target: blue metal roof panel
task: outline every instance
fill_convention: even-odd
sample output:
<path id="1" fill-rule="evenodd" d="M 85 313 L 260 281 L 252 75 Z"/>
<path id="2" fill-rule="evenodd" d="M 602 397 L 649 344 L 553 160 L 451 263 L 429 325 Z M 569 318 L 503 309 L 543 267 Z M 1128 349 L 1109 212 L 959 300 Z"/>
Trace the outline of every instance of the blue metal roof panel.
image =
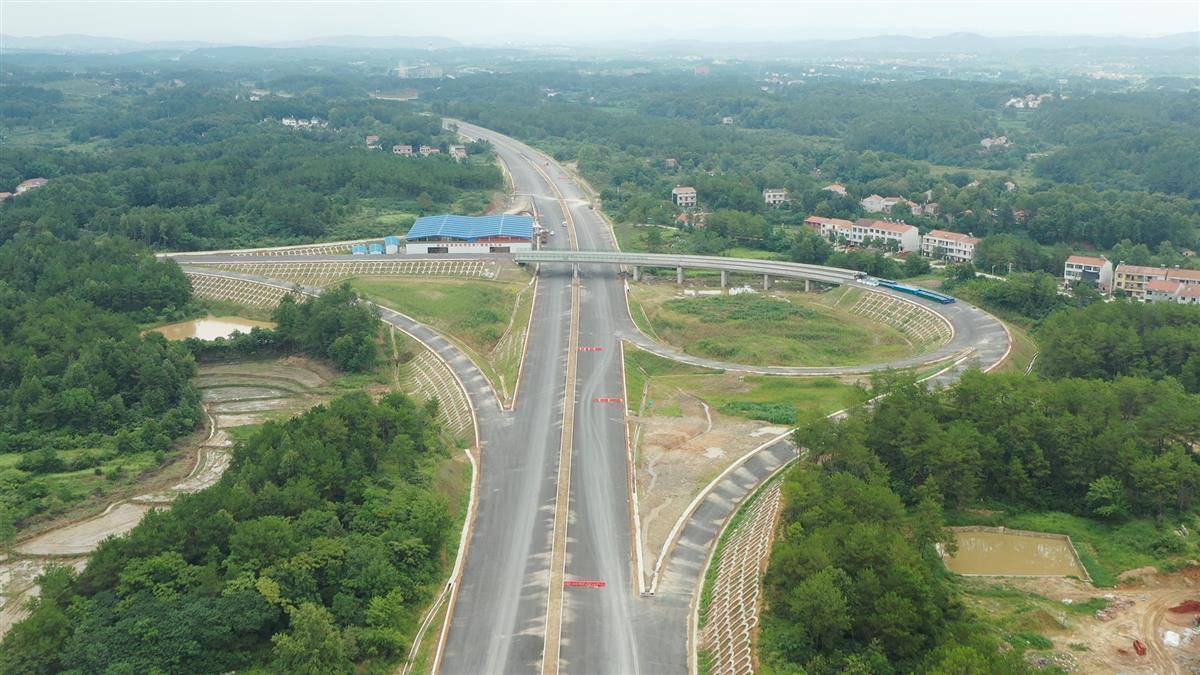
<path id="1" fill-rule="evenodd" d="M 401 241 L 400 237 L 396 236 L 385 236 L 384 241 L 385 245 L 398 245 Z"/>
<path id="2" fill-rule="evenodd" d="M 448 215 L 419 217 L 404 238 L 410 240 L 432 237 L 447 237 L 469 241 L 482 238 L 506 236 L 533 239 L 533 220 L 530 216 L 516 215 L 473 216 Z"/>

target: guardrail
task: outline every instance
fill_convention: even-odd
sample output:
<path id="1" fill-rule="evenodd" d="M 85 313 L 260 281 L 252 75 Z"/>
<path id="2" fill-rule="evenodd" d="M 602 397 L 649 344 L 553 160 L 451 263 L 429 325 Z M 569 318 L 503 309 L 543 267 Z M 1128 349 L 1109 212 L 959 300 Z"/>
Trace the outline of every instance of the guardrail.
<path id="1" fill-rule="evenodd" d="M 519 263 L 553 263 L 629 265 L 636 268 L 653 267 L 684 269 L 702 269 L 738 273 L 759 274 L 768 277 L 793 278 L 836 284 L 852 283 L 860 273 L 847 269 L 787 262 L 726 257 L 643 253 L 579 251 L 543 251 L 513 252 L 513 259 Z M 639 270 L 635 270 L 635 276 L 640 276 Z"/>

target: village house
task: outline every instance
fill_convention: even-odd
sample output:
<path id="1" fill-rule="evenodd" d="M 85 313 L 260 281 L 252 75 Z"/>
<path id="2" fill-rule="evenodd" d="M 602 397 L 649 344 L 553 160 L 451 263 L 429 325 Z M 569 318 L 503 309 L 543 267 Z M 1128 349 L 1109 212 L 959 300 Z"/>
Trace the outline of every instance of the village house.
<path id="1" fill-rule="evenodd" d="M 678 167 L 678 160 L 675 158 L 666 158 L 663 163 L 665 169 L 672 170 Z"/>
<path id="2" fill-rule="evenodd" d="M 671 193 L 671 199 L 676 206 L 683 207 L 689 207 L 697 205 L 697 193 L 694 187 L 682 186 L 673 189 Z"/>
<path id="3" fill-rule="evenodd" d="M 413 156 L 414 154 L 413 146 L 409 144 L 398 144 L 392 146 L 392 154 L 399 156 Z"/>
<path id="4" fill-rule="evenodd" d="M 866 198 L 862 199 L 860 203 L 867 212 L 874 213 L 890 213 L 892 209 L 895 205 L 906 201 L 903 197 L 883 197 L 877 194 L 872 194 Z"/>
<path id="5" fill-rule="evenodd" d="M 1170 279 L 1156 279 L 1145 283 L 1145 301 L 1149 303 L 1172 302 L 1179 304 L 1200 304 L 1200 284 L 1185 284 L 1182 280 Z"/>
<path id="6" fill-rule="evenodd" d="M 789 191 L 785 188 L 765 188 L 761 191 L 765 203 L 770 206 L 775 206 L 789 201 Z"/>
<path id="7" fill-rule="evenodd" d="M 461 145 L 450 145 L 448 149 L 450 156 L 455 159 L 460 161 L 467 159 L 467 154 L 465 146 Z"/>
<path id="8" fill-rule="evenodd" d="M 1115 268 L 1112 289 L 1121 291 L 1138 300 L 1147 301 L 1147 285 L 1153 281 L 1172 281 L 1177 282 L 1183 287 L 1200 286 L 1200 270 L 1142 266 L 1121 263 Z M 1164 288 L 1161 284 L 1155 288 Z"/>
<path id="9" fill-rule="evenodd" d="M 832 242 L 836 242 L 840 240 L 848 240 L 854 225 L 852 221 L 834 218 L 827 218 L 819 216 L 809 216 L 805 221 L 805 225 L 815 233 Z"/>
<path id="10" fill-rule="evenodd" d="M 436 147 L 424 145 L 419 146 L 419 154 L 423 157 L 427 157 L 431 155 L 440 153 L 440 149 Z"/>
<path id="11" fill-rule="evenodd" d="M 805 225 L 828 240 L 835 243 L 844 243 L 855 246 L 864 246 L 874 242 L 881 242 L 885 244 L 894 244 L 899 251 L 908 252 L 918 251 L 922 245 L 918 229 L 914 226 L 902 222 L 873 219 L 863 219 L 853 222 L 841 219 L 827 218 L 819 216 L 809 216 L 805 221 Z"/>
<path id="12" fill-rule="evenodd" d="M 1062 281 L 1068 285 L 1080 281 L 1085 281 L 1106 291 L 1112 287 L 1112 264 L 1108 259 L 1089 256 L 1070 256 L 1062 268 Z"/>
<path id="13" fill-rule="evenodd" d="M 368 149 L 382 149 L 380 142 L 380 136 L 376 135 L 367 135 L 365 138 L 365 143 Z"/>
<path id="14" fill-rule="evenodd" d="M 962 263 L 973 262 L 975 255 L 975 249 L 981 240 L 968 234 L 939 230 L 934 229 L 921 238 L 921 251 L 924 256 L 956 263 Z"/>
<path id="15" fill-rule="evenodd" d="M 821 188 L 825 191 L 829 191 L 844 196 L 848 195 L 846 189 L 842 184 L 833 183 Z"/>

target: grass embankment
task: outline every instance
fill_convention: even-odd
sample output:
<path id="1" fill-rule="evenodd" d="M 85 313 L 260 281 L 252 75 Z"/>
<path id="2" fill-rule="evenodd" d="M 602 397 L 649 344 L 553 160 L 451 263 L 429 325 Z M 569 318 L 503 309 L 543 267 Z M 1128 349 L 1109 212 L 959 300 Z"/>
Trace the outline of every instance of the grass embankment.
<path id="1" fill-rule="evenodd" d="M 631 345 L 625 345 L 625 358 L 627 403 L 631 412 L 637 414 L 678 416 L 678 404 L 657 405 L 661 401 L 671 401 L 675 392 L 682 390 L 703 400 L 723 414 L 779 424 L 793 424 L 800 415 L 810 412 L 827 414 L 865 401 L 868 395 L 862 388 L 843 383 L 834 378 L 745 375 L 681 364 L 641 350 Z"/>
<path id="2" fill-rule="evenodd" d="M 784 292 L 754 294 L 678 297 L 674 288 L 663 285 L 641 284 L 631 288 L 630 297 L 636 322 L 642 314 L 649 334 L 690 354 L 749 365 L 810 366 L 838 366 L 880 362 L 912 355 L 917 351 L 899 330 L 827 305 L 811 294 Z"/>
<path id="3" fill-rule="evenodd" d="M 1004 322 L 1012 338 L 1011 345 L 1011 351 L 1008 356 L 993 372 L 1026 372 L 1040 350 L 1032 334 L 1008 321 Z"/>
<path id="4" fill-rule="evenodd" d="M 989 525 L 1069 535 L 1081 560 L 1096 587 L 1114 587 L 1121 572 L 1151 565 L 1167 572 L 1182 566 L 1189 560 L 1200 557 L 1200 537 L 1190 526 L 1185 536 L 1180 536 L 1174 531 L 1176 526 L 1169 523 L 1158 524 L 1151 518 L 1136 518 L 1118 523 L 1109 523 L 1061 512 L 995 513 L 982 514 L 973 512 L 952 514 L 953 524 Z"/>
<path id="5" fill-rule="evenodd" d="M 473 279 L 417 279 L 409 277 L 361 277 L 351 281 L 355 289 L 377 303 L 408 315 L 441 331 L 467 353 L 490 381 L 504 400 L 510 400 L 514 392 L 533 302 L 533 287 L 527 283 L 528 277 L 505 281 L 492 281 Z"/>

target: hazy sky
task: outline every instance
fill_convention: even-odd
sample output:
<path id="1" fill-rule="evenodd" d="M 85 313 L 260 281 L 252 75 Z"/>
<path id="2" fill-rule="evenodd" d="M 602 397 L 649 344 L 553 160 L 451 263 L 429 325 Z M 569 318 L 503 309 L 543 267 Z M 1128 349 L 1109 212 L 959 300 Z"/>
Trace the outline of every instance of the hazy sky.
<path id="1" fill-rule="evenodd" d="M 1200 29 L 1200 0 L 1138 2 L 998 0 L 834 2 L 613 2 L 395 2 L 197 1 L 59 2 L 52 0 L 0 0 L 0 32 L 21 37 L 77 33 L 142 40 L 198 40 L 251 44 L 334 35 L 441 35 L 472 43 L 516 41 L 563 43 L 659 38 L 697 38 L 715 40 L 843 38 L 892 33 L 927 36 L 963 30 L 989 35 L 1040 34 L 1095 34 L 1160 35 Z"/>

